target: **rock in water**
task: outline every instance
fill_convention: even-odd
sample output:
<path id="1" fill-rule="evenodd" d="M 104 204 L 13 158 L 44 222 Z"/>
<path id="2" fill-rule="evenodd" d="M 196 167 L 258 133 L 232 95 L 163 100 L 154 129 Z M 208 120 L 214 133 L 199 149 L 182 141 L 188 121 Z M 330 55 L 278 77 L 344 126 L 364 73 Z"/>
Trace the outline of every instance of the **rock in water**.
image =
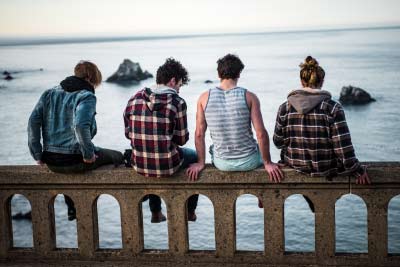
<path id="1" fill-rule="evenodd" d="M 124 59 L 123 63 L 121 63 L 117 71 L 106 80 L 106 82 L 110 82 L 122 84 L 131 83 L 137 83 L 142 80 L 153 77 L 154 76 L 147 71 L 143 71 L 140 66 L 139 63 L 132 62 L 132 61 L 128 59 Z"/>
<path id="2" fill-rule="evenodd" d="M 4 79 L 5 80 L 9 80 L 7 81 L 14 79 L 10 74 L 9 74 L 5 76 Z"/>
<path id="3" fill-rule="evenodd" d="M 210 80 L 205 80 L 204 83 L 209 84 L 214 82 Z"/>
<path id="4" fill-rule="evenodd" d="M 339 101 L 343 104 L 355 104 L 353 105 L 365 104 L 376 101 L 375 99 L 371 97 L 369 93 L 364 90 L 360 88 L 349 85 L 350 86 L 344 86 L 341 91 Z"/>

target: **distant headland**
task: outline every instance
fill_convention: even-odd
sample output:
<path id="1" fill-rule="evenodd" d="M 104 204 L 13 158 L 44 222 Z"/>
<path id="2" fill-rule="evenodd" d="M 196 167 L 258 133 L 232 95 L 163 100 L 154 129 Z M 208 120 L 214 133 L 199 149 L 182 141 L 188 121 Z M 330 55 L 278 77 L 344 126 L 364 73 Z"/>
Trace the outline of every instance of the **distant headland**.
<path id="1" fill-rule="evenodd" d="M 189 34 L 165 35 L 131 36 L 105 36 L 101 37 L 97 36 L 89 37 L 0 37 L 0 46 L 12 46 L 35 45 L 46 45 L 63 44 L 86 43 L 112 42 L 131 41 L 153 40 L 164 39 L 178 39 L 191 38 L 227 36 L 236 36 L 276 34 L 300 33 L 325 32 L 355 31 L 370 30 L 400 29 L 400 25 L 394 25 L 390 26 L 360 27 L 336 28 L 316 29 L 276 30 L 253 32 L 215 33 Z"/>

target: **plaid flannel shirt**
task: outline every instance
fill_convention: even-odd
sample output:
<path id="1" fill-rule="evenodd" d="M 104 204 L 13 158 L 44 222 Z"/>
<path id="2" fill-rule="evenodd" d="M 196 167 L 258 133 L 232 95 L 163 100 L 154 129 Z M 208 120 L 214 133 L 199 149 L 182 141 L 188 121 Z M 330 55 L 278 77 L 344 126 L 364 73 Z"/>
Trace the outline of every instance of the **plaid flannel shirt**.
<path id="1" fill-rule="evenodd" d="M 364 170 L 356 157 L 352 143 L 350 133 L 346 122 L 344 110 L 340 104 L 330 99 L 323 101 L 307 114 L 301 114 L 287 101 L 280 106 L 278 111 L 273 139 L 274 143 L 281 151 L 281 161 L 301 172 L 310 174 L 313 176 L 324 176 L 331 177 L 340 174 L 354 174 L 357 176 L 364 174 Z"/>
<path id="2" fill-rule="evenodd" d="M 169 176 L 175 173 L 180 167 L 183 161 L 182 151 L 178 148 L 189 140 L 189 133 L 187 127 L 186 102 L 175 93 L 156 94 L 148 88 L 144 88 L 138 92 L 130 99 L 124 112 L 125 132 L 126 137 L 131 140 L 132 152 L 132 163 L 135 170 L 140 174 L 150 177 L 158 177 Z"/>

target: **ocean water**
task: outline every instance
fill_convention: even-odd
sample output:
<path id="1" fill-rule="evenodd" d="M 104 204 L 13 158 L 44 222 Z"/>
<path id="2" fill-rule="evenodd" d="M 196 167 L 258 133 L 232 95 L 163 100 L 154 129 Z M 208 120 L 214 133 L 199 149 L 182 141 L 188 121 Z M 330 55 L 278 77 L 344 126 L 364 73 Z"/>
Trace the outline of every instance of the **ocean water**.
<path id="1" fill-rule="evenodd" d="M 0 46 L 0 70 L 19 71 L 11 81 L 0 80 L 0 165 L 34 164 L 27 147 L 27 123 L 29 115 L 42 92 L 56 85 L 67 76 L 72 75 L 75 64 L 82 59 L 94 61 L 103 73 L 104 80 L 116 70 L 125 57 L 140 63 L 142 68 L 154 74 L 157 68 L 166 58 L 171 56 L 181 61 L 190 73 L 191 83 L 181 89 L 181 96 L 188 102 L 188 123 L 191 134 L 187 147 L 194 148 L 193 136 L 195 125 L 196 102 L 199 95 L 217 83 L 216 60 L 227 53 L 234 53 L 240 56 L 245 65 L 239 84 L 257 94 L 260 100 L 263 118 L 268 131 L 272 136 L 277 108 L 286 98 L 289 91 L 300 88 L 298 66 L 308 54 L 317 58 L 326 72 L 324 88 L 332 93 L 334 98 L 338 99 L 342 86 L 353 85 L 366 89 L 378 101 L 364 106 L 344 107 L 357 157 L 362 161 L 400 161 L 400 123 L 398 105 L 400 98 L 400 28 L 390 29 L 350 30 L 275 33 L 148 40 L 123 41 L 91 43 L 13 46 Z M 129 97 L 144 86 L 150 86 L 155 83 L 154 79 L 148 79 L 137 85 L 127 87 L 104 83 L 96 90 L 98 134 L 93 140 L 96 145 L 123 151 L 129 147 L 129 141 L 125 139 L 122 114 Z M 363 200 L 354 195 L 345 195 L 336 203 L 336 251 L 341 252 L 367 252 L 366 209 Z M 314 251 L 314 215 L 301 195 L 294 195 L 285 200 L 285 246 L 287 251 Z M 238 198 L 236 209 L 237 247 L 241 250 L 263 250 L 263 211 L 257 207 L 257 199 L 249 194 Z M 100 242 L 102 248 L 121 248 L 120 220 L 118 204 L 112 196 L 104 195 L 98 200 Z M 201 196 L 197 213 L 199 221 L 189 224 L 190 249 L 215 250 L 213 207 L 207 196 Z M 57 247 L 76 247 L 76 223 L 66 221 L 66 209 L 62 195 L 55 199 Z M 143 208 L 145 239 L 145 248 L 168 248 L 167 223 L 151 224 L 148 203 L 144 201 Z M 391 201 L 389 207 L 389 251 L 400 253 L 400 196 Z M 31 226 L 29 220 L 13 221 L 14 246 L 32 247 Z M 12 213 L 29 210 L 29 203 L 23 196 L 17 195 L 13 198 Z M 279 151 L 271 145 L 272 160 L 278 160 Z M 206 146 L 211 145 L 209 134 L 206 139 Z M 215 82 L 210 85 L 203 82 L 208 79 Z"/>

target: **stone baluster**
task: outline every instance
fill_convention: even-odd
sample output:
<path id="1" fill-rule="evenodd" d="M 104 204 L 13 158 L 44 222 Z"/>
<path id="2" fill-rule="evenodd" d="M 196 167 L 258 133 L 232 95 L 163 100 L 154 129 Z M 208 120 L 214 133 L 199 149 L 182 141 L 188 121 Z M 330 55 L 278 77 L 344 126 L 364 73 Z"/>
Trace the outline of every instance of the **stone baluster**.
<path id="1" fill-rule="evenodd" d="M 7 199 L 5 194 L 1 192 L 0 195 L 0 258 L 6 258 L 8 253 L 9 248 L 12 246 L 12 225 L 11 216 L 10 201 Z"/>
<path id="2" fill-rule="evenodd" d="M 93 211 L 95 211 L 95 201 L 97 196 L 89 191 L 80 190 L 82 191 L 70 193 L 70 196 L 74 202 L 76 208 L 77 220 L 78 247 L 80 253 L 83 258 L 91 258 L 98 247 L 99 238 L 97 228 L 97 214 Z"/>
<path id="3" fill-rule="evenodd" d="M 178 256 L 183 256 L 187 252 L 189 247 L 188 242 L 188 229 L 186 215 L 186 206 L 185 204 L 189 196 L 180 192 L 176 191 L 171 191 L 165 198 L 166 203 L 167 207 L 168 216 L 168 231 L 169 249 L 169 253 Z"/>
<path id="4" fill-rule="evenodd" d="M 53 204 L 55 195 L 50 194 L 48 191 L 35 191 L 30 194 L 29 200 L 31 204 L 32 212 L 32 220 L 33 234 L 34 248 L 37 253 L 42 256 L 47 256 L 51 251 L 55 250 L 55 226 L 54 211 Z"/>
<path id="5" fill-rule="evenodd" d="M 317 260 L 319 264 L 323 265 L 327 264 L 332 260 L 335 255 L 335 207 L 336 199 L 340 197 L 340 195 L 337 195 L 331 192 L 327 192 L 309 199 L 313 202 L 315 209 L 315 248 Z"/>
<path id="6" fill-rule="evenodd" d="M 210 195 L 210 198 L 215 206 L 214 207 L 215 229 L 216 253 L 217 257 L 233 257 L 236 249 L 236 233 L 235 210 L 235 203 L 237 195 L 235 191 L 229 190 L 217 190 Z"/>
<path id="7" fill-rule="evenodd" d="M 280 190 L 276 189 L 274 190 L 267 190 L 262 199 L 264 207 L 264 237 L 265 255 L 269 258 L 274 261 L 279 261 L 283 257 L 284 253 L 284 212 L 283 208 L 284 208 L 285 195 Z"/>
<path id="8" fill-rule="evenodd" d="M 368 216 L 368 249 L 369 261 L 378 265 L 382 263 L 387 256 L 388 252 L 388 222 L 387 217 L 388 203 L 390 199 L 388 192 L 382 191 L 377 191 L 370 194 L 361 194 L 367 206 Z"/>
<path id="9" fill-rule="evenodd" d="M 135 255 L 143 251 L 144 246 L 143 229 L 142 211 L 141 204 L 141 198 L 142 194 L 137 191 L 128 191 L 120 193 L 115 193 L 114 196 L 118 199 L 121 209 L 121 216 L 122 238 L 123 249 L 127 255 Z"/>

